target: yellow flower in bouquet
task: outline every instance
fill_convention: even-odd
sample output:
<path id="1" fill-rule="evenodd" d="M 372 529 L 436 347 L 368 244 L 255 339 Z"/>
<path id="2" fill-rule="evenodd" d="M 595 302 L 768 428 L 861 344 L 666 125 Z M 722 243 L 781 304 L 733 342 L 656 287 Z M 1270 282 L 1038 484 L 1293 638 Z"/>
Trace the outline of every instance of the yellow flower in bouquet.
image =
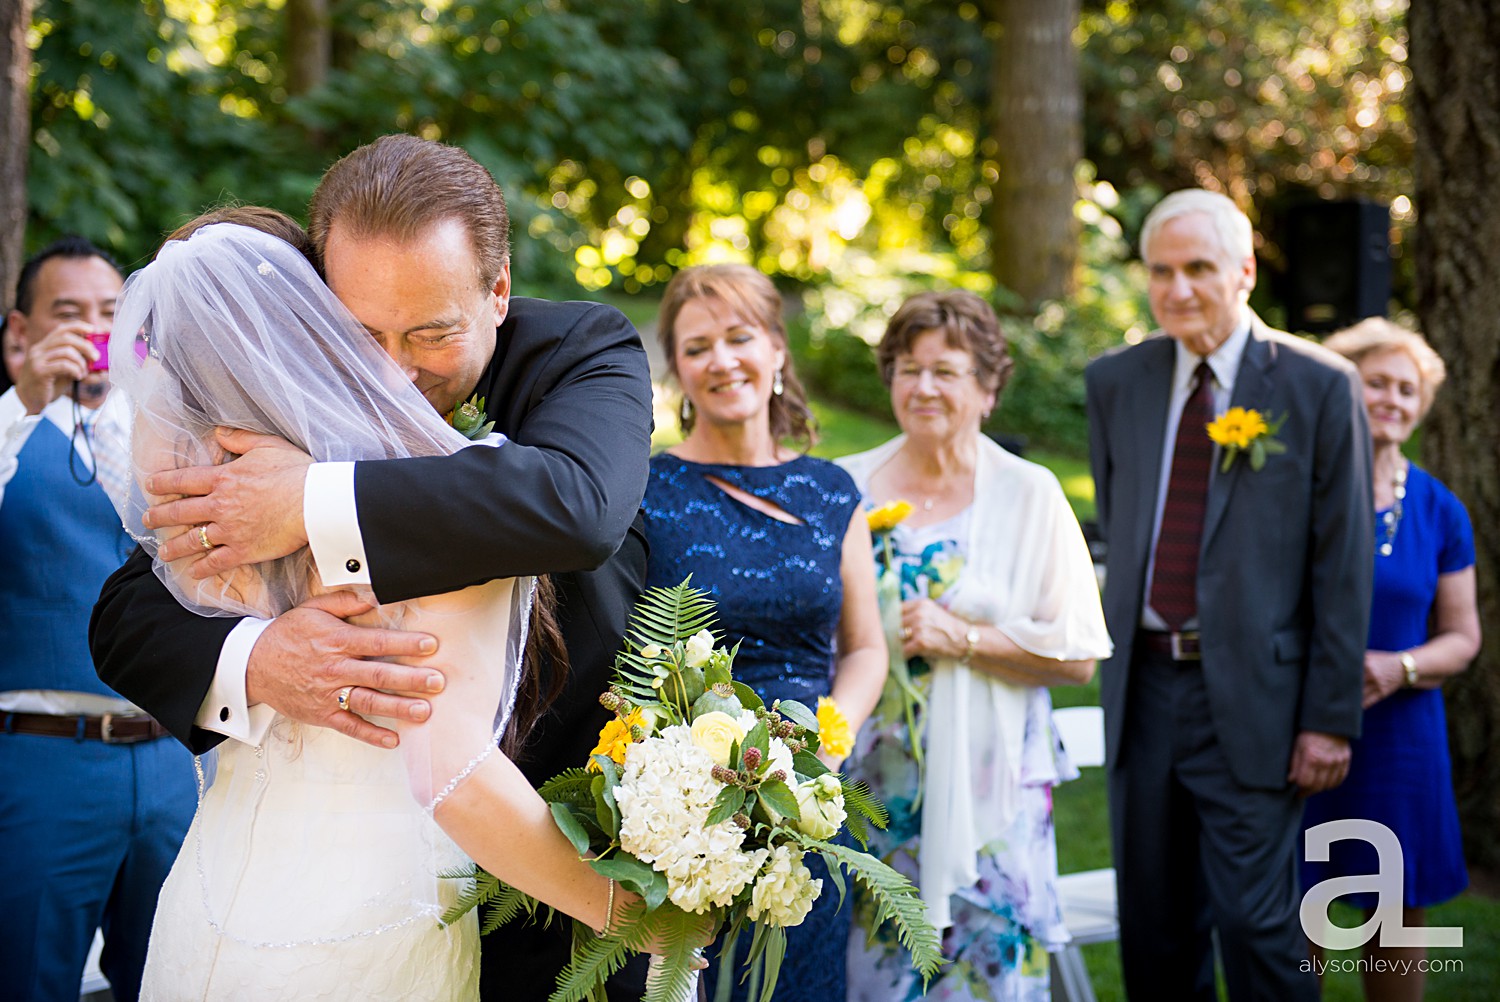
<path id="1" fill-rule="evenodd" d="M 605 755 L 618 764 L 624 764 L 627 749 L 634 740 L 633 728 L 644 727 L 646 722 L 641 707 L 634 707 L 624 718 L 616 717 L 607 722 L 601 730 L 598 743 L 591 752 L 587 767 L 589 771 L 598 772 L 602 770 L 592 755 Z"/>
<path id="2" fill-rule="evenodd" d="M 817 705 L 816 715 L 819 728 L 820 747 L 831 755 L 841 759 L 848 756 L 852 750 L 853 736 L 847 719 L 831 697 L 819 697 Z"/>
<path id="3" fill-rule="evenodd" d="M 910 515 L 914 508 L 910 502 L 898 499 L 886 503 L 867 512 L 867 521 L 869 528 L 872 533 L 888 532 Z"/>

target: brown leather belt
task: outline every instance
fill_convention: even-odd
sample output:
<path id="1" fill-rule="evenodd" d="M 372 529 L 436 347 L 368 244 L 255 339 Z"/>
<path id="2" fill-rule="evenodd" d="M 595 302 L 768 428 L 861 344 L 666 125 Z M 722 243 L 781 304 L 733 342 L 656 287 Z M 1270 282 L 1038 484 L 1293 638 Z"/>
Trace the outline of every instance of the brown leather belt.
<path id="1" fill-rule="evenodd" d="M 1155 653 L 1180 662 L 1196 662 L 1201 661 L 1200 635 L 1198 631 L 1189 631 L 1173 632 L 1146 630 L 1138 630 L 1138 638 L 1145 647 Z"/>
<path id="2" fill-rule="evenodd" d="M 98 740 L 108 744 L 134 744 L 168 736 L 169 731 L 149 715 L 126 715 L 105 714 L 101 716 L 44 714 L 13 712 L 0 712 L 0 732 L 73 738 L 77 740 Z"/>

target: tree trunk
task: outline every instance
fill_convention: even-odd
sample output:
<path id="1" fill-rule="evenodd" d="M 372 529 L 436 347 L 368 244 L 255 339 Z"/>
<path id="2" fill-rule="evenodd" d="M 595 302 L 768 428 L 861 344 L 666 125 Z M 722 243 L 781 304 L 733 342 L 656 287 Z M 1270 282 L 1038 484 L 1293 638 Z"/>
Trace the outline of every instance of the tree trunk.
<path id="1" fill-rule="evenodd" d="M 1500 768 L 1500 591 L 1496 579 L 1500 555 L 1500 423 L 1494 388 L 1500 384 L 1500 215 L 1494 208 L 1495 191 L 1500 190 L 1500 11 L 1491 0 L 1412 0 L 1409 10 L 1411 85 L 1406 96 L 1415 129 L 1416 263 L 1419 311 L 1427 338 L 1448 363 L 1448 379 L 1426 424 L 1422 457 L 1466 505 L 1475 529 L 1480 616 L 1487 642 L 1468 671 L 1446 686 L 1455 785 L 1470 866 L 1500 875 Z"/>
<path id="2" fill-rule="evenodd" d="M 304 94 L 316 88 L 326 79 L 331 59 L 332 35 L 330 21 L 329 0 L 287 0 L 285 8 L 286 32 L 287 92 L 293 96 Z"/>
<path id="3" fill-rule="evenodd" d="M 27 208 L 26 169 L 30 146 L 29 87 L 31 55 L 26 36 L 31 20 L 32 0 L 0 0 L 0 315 L 14 305 L 12 299 L 23 256 Z"/>
<path id="4" fill-rule="evenodd" d="M 1071 36 L 1079 16 L 1080 0 L 988 0 L 987 12 L 999 28 L 992 66 L 989 124 L 997 143 L 998 179 L 990 215 L 992 271 L 997 281 L 1031 305 L 1046 299 L 1062 299 L 1073 291 L 1079 232 L 1073 210 L 1076 194 L 1074 171 L 1082 153 L 1082 90 L 1078 54 Z"/>

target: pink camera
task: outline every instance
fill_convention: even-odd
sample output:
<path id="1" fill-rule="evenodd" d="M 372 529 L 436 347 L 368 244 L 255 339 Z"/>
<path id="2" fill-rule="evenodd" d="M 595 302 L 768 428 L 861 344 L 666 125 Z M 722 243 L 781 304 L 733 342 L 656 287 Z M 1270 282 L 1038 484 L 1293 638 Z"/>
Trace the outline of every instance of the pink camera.
<path id="1" fill-rule="evenodd" d="M 91 362 L 89 366 L 89 372 L 109 371 L 108 344 L 111 332 L 107 331 L 90 332 L 86 336 L 99 353 L 98 358 Z"/>

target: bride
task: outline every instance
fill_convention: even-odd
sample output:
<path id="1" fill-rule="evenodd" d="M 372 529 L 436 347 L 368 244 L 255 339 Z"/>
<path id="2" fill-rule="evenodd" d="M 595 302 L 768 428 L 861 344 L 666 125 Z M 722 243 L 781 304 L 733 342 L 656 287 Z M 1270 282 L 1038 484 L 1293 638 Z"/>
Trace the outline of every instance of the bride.
<path id="1" fill-rule="evenodd" d="M 500 878 L 600 930 L 636 898 L 589 868 L 557 830 L 543 801 L 497 745 L 513 706 L 532 588 L 530 579 L 508 579 L 371 610 L 362 621 L 437 636 L 447 682 L 424 725 L 379 719 L 402 734 L 398 752 L 375 748 L 333 731 L 278 718 L 262 745 L 227 744 L 158 903 L 142 992 L 143 999 L 223 998 L 474 999 L 478 992 L 478 933 L 473 913 L 451 927 L 438 922 L 460 889 L 439 875 L 472 859 Z M 136 484 L 122 514 L 129 529 L 157 499 L 139 487 L 146 472 L 225 461 L 213 435 L 216 425 L 239 427 L 283 437 L 322 461 L 440 455 L 476 445 L 449 426 L 331 293 L 299 250 L 263 229 L 295 234 L 296 224 L 261 209 L 218 213 L 251 224 L 213 223 L 166 243 L 153 262 L 128 280 L 119 304 L 111 347 L 112 376 L 129 396 L 135 417 L 132 450 Z M 306 550 L 198 582 L 156 558 L 156 572 L 184 605 L 203 615 L 274 616 L 323 592 Z M 167 535 L 147 535 L 140 542 L 152 555 Z"/>

